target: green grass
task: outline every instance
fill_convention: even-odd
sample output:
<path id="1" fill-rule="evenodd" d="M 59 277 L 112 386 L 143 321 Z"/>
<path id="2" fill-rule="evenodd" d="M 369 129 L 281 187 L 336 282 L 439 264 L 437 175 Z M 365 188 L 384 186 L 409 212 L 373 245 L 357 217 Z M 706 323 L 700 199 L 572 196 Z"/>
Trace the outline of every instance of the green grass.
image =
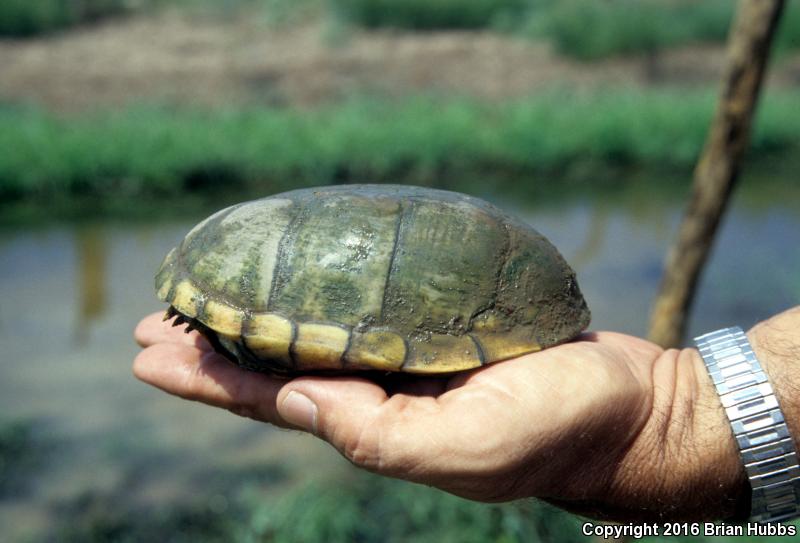
<path id="1" fill-rule="evenodd" d="M 0 5 L 0 36 L 28 37 L 50 32 L 124 13 L 130 10 L 133 3 L 126 0 L 1 0 Z"/>
<path id="2" fill-rule="evenodd" d="M 155 12 L 166 9 L 176 9 L 192 16 L 198 15 L 218 19 L 227 19 L 239 17 L 260 18 L 275 25 L 286 25 L 322 16 L 326 9 L 326 0 L 0 0 L 0 37 L 29 38 L 67 30 L 111 17 L 117 16 Z"/>
<path id="3" fill-rule="evenodd" d="M 720 43 L 726 39 L 736 3 L 727 0 L 561 0 L 197 0 L 4 0 L 0 4 L 0 36 L 31 36 L 71 27 L 113 15 L 161 9 L 167 7 L 218 17 L 254 16 L 278 26 L 321 17 L 363 28 L 397 28 L 411 30 L 492 28 L 551 42 L 560 53 L 589 61 L 610 56 L 655 52 L 684 44 L 709 42 Z M 775 45 L 782 50 L 800 48 L 800 3 L 787 2 Z"/>
<path id="4" fill-rule="evenodd" d="M 551 41 L 560 53 L 585 60 L 592 60 L 610 56 L 657 51 L 692 43 L 726 41 L 737 3 L 726 0 L 706 0 L 699 2 L 692 0 L 609 0 L 601 3 L 591 0 L 561 0 L 557 2 L 546 1 L 544 5 L 532 9 L 526 22 L 521 25 L 521 33 Z M 800 47 L 800 7 L 796 3 L 788 2 L 776 38 L 777 47 L 783 49 Z"/>
<path id="5" fill-rule="evenodd" d="M 722 42 L 727 35 L 735 4 L 727 0 L 706 0 L 699 2 L 652 0 L 611 0 L 605 3 L 587 0 L 563 0 L 551 4 L 545 9 L 533 10 L 528 22 L 530 34 L 549 39 L 562 54 L 589 60 L 615 55 L 642 52 L 651 52 L 690 42 L 710 41 Z"/>
<path id="6" fill-rule="evenodd" d="M 366 28 L 398 28 L 412 30 L 478 28 L 501 29 L 510 33 L 550 41 L 561 54 L 585 60 L 593 60 L 611 56 L 650 53 L 692 43 L 721 43 L 726 40 L 737 3 L 727 0 L 608 0 L 600 2 L 593 0 L 328 0 L 328 14 L 351 24 Z M 788 2 L 784 11 L 776 40 L 778 49 L 800 48 L 800 4 Z M 287 0 L 270 0 L 268 10 L 286 4 Z M 321 4 L 321 0 L 304 0 Z"/>
<path id="7" fill-rule="evenodd" d="M 736 6 L 731 0 L 608 0 L 601 2 L 590 0 L 329 0 L 334 14 L 352 24 L 367 28 L 389 27 L 416 30 L 469 28 L 499 28 L 517 34 L 550 41 L 560 53 L 585 60 L 592 60 L 612 56 L 654 52 L 686 44 L 707 42 L 720 43 L 726 40 Z M 800 47 L 800 5 L 790 2 L 786 5 L 776 41 L 778 47 L 784 49 Z"/>
<path id="8" fill-rule="evenodd" d="M 32 108 L 0 107 L 0 199 L 7 205 L 25 200 L 49 203 L 54 197 L 107 196 L 126 197 L 184 195 L 234 187 L 269 192 L 296 186 L 358 181 L 386 181 L 446 185 L 471 178 L 538 175 L 551 185 L 573 178 L 591 184 L 606 168 L 615 171 L 676 171 L 688 175 L 701 148 L 713 107 L 713 93 L 694 91 L 617 91 L 586 95 L 553 92 L 510 103 L 492 105 L 468 100 L 440 100 L 429 96 L 390 101 L 363 98 L 307 112 L 289 109 L 251 108 L 212 111 L 144 106 L 119 111 L 62 117 Z M 762 105 L 752 144 L 751 157 L 767 161 L 795 157 L 800 145 L 800 113 L 797 92 L 771 93 Z"/>
<path id="9" fill-rule="evenodd" d="M 425 487 L 360 473 L 323 480 L 301 483 L 286 491 L 265 491 L 265 487 L 252 484 L 219 487 L 205 484 L 190 502 L 176 502 L 167 507 L 136 506 L 117 496 L 96 495 L 79 497 L 64 511 L 63 523 L 53 531 L 56 540 L 69 542 L 96 543 L 127 541 L 181 541 L 251 543 L 263 542 L 278 543 L 397 543 L 409 541 L 420 543 L 479 543 L 552 542 L 570 543 L 587 540 L 580 533 L 580 521 L 575 517 L 557 509 L 530 500 L 511 504 L 491 505 L 468 501 Z"/>
<path id="10" fill-rule="evenodd" d="M 43 472 L 50 454 L 54 448 L 53 444 L 44 439 L 38 426 L 37 422 L 29 420 L 0 420 L 0 500 L 6 499 L 12 496 L 18 496 L 25 493 L 35 477 Z"/>
<path id="11" fill-rule="evenodd" d="M 580 533 L 580 520 L 562 511 L 530 500 L 507 504 L 491 505 L 472 502 L 422 486 L 357 473 L 345 481 L 308 484 L 267 503 L 250 498 L 256 505 L 247 523 L 239 528 L 238 541 L 252 541 L 324 543 L 329 542 L 398 543 L 408 541 L 423 543 L 543 542 L 556 541 L 567 543 L 586 540 Z"/>
<path id="12" fill-rule="evenodd" d="M 26 36 L 39 34 L 70 25 L 70 17 L 65 3 L 59 0 L 41 0 L 37 2 L 31 2 L 27 0 L 4 0 L 0 5 L 0 36 Z"/>
<path id="13" fill-rule="evenodd" d="M 368 28 L 390 27 L 420 30 L 466 28 L 484 28 L 492 25 L 498 18 L 519 15 L 524 12 L 530 0 L 331 0 L 330 3 L 336 13 L 351 23 Z"/>
<path id="14" fill-rule="evenodd" d="M 123 494 L 78 496 L 68 507 L 62 508 L 62 522 L 53 531 L 53 540 L 87 543 L 133 542 L 143 541 L 260 543 L 406 543 L 585 543 L 594 539 L 581 534 L 582 519 L 538 501 L 526 500 L 503 504 L 485 504 L 469 501 L 426 487 L 357 472 L 299 484 L 282 491 L 251 483 L 236 485 L 201 485 L 190 502 L 173 502 L 166 506 L 134 505 Z M 756 537 L 648 537 L 641 540 L 650 543 L 669 541 L 704 543 L 753 543 L 764 539 Z"/>

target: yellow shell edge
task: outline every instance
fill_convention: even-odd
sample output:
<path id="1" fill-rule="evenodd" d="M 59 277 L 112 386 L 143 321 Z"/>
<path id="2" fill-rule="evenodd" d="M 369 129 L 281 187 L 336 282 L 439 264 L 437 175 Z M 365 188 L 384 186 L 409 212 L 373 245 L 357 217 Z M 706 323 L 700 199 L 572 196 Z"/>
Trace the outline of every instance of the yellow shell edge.
<path id="1" fill-rule="evenodd" d="M 245 316 L 244 312 L 219 302 L 210 300 L 205 304 L 203 321 L 208 326 L 217 332 L 234 341 L 240 338 L 242 331 L 242 325 Z"/>
<path id="2" fill-rule="evenodd" d="M 516 333 L 476 333 L 472 335 L 480 345 L 484 354 L 485 360 L 490 363 L 504 360 L 542 350 L 541 344 L 526 336 L 530 335 L 521 331 Z"/>
<path id="3" fill-rule="evenodd" d="M 347 367 L 391 371 L 400 371 L 406 358 L 407 352 L 406 341 L 399 335 L 393 332 L 377 330 L 364 333 L 353 332 L 350 346 L 345 357 Z"/>
<path id="4" fill-rule="evenodd" d="M 170 290 L 172 287 L 172 281 L 170 277 L 167 277 L 158 285 L 157 294 L 158 299 L 162 301 L 166 301 L 168 297 Z"/>
<path id="5" fill-rule="evenodd" d="M 291 321 L 282 316 L 275 314 L 255 314 L 250 320 L 243 338 L 245 345 L 257 356 L 264 359 L 270 359 L 279 361 L 289 368 L 292 364 L 290 352 L 293 335 L 293 325 Z"/>
<path id="6" fill-rule="evenodd" d="M 541 346 L 535 338 L 533 331 L 530 327 L 519 327 L 508 330 L 502 329 L 503 324 L 499 322 L 495 315 L 489 314 L 484 317 L 476 320 L 473 324 L 471 335 L 480 346 L 487 364 L 512 358 L 541 350 Z"/>
<path id="7" fill-rule="evenodd" d="M 176 250 L 174 247 L 165 257 L 156 276 L 156 289 L 159 300 L 163 301 L 167 301 L 168 296 L 173 283 L 173 273 L 176 256 Z"/>
<path id="8" fill-rule="evenodd" d="M 202 301 L 202 296 L 198 289 L 188 280 L 183 280 L 175 286 L 174 292 L 172 295 L 172 300 L 166 300 L 180 312 L 185 315 L 192 318 L 197 317 L 198 309 L 198 302 Z"/>
<path id="9" fill-rule="evenodd" d="M 312 370 L 338 369 L 342 368 L 342 358 L 347 347 L 350 334 L 347 330 L 337 326 L 311 323 L 298 324 L 297 336 L 292 346 L 293 359 L 295 363 L 294 368 L 300 370 L 307 369 Z"/>
<path id="10" fill-rule="evenodd" d="M 456 372 L 476 368 L 483 365 L 482 355 L 479 348 L 469 335 L 456 336 L 442 335 L 432 335 L 429 340 L 409 341 L 409 355 L 402 367 L 402 371 L 411 373 L 430 374 Z"/>
<path id="11" fill-rule="evenodd" d="M 531 331 L 523 328 L 505 333 L 494 330 L 494 323 L 482 323 L 472 333 L 460 336 L 434 335 L 424 341 L 407 341 L 399 334 L 386 330 L 376 330 L 360 333 L 334 325 L 311 323 L 296 324 L 280 314 L 266 313 L 252 315 L 244 332 L 242 328 L 246 317 L 243 311 L 218 301 L 204 299 L 198 288 L 186 278 L 175 285 L 168 274 L 158 287 L 158 297 L 169 303 L 186 316 L 199 319 L 211 329 L 233 341 L 241 340 L 259 358 L 272 359 L 296 370 L 372 369 L 423 374 L 447 373 L 467 370 L 541 350 L 541 346 L 531 337 Z"/>

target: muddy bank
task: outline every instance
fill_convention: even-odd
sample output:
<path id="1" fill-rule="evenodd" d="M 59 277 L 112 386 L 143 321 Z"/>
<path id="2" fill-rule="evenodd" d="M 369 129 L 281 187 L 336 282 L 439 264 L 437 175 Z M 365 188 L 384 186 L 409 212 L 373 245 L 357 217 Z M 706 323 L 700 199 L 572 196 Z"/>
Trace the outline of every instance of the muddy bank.
<path id="1" fill-rule="evenodd" d="M 519 98 L 556 85 L 579 89 L 614 86 L 716 85 L 724 59 L 724 50 L 719 46 L 679 48 L 653 57 L 626 57 L 587 63 L 561 58 L 546 44 L 486 31 L 410 32 L 338 30 L 321 21 L 278 27 L 257 19 L 214 20 L 175 11 L 114 20 L 90 27 L 34 40 L 0 40 L 0 66 L 4 66 L 0 84 L 0 102 L 32 102 L 60 110 L 79 110 L 155 99 L 185 104 L 218 105 L 243 102 L 276 105 L 307 106 L 335 100 L 354 93 L 396 96 L 424 92 L 492 100 Z M 773 67 L 770 87 L 796 86 L 800 78 L 800 54 L 780 58 Z"/>

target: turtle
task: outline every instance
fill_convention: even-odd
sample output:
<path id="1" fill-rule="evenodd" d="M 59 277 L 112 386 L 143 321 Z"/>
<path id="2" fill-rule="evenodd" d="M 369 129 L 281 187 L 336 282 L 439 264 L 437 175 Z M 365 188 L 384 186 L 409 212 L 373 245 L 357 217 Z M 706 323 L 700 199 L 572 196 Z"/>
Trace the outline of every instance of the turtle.
<path id="1" fill-rule="evenodd" d="M 481 199 L 454 192 L 414 186 L 364 184 L 299 189 L 227 207 L 197 224 L 165 258 L 155 279 L 158 298 L 169 305 L 165 319 L 176 317 L 172 325 L 184 323 L 203 334 L 217 351 L 245 369 L 277 374 L 346 373 L 369 370 L 423 374 L 446 374 L 475 368 L 536 351 L 571 340 L 587 327 L 591 317 L 573 271 L 554 246 L 529 225 Z"/>

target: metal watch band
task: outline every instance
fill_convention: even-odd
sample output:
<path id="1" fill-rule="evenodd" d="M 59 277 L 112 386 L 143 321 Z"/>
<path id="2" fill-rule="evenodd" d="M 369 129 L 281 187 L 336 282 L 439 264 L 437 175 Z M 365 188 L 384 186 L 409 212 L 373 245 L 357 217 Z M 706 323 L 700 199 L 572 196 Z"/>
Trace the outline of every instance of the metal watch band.
<path id="1" fill-rule="evenodd" d="M 694 339 L 717 391 L 732 428 L 752 490 L 751 522 L 780 522 L 800 516 L 800 466 L 795 448 L 777 399 L 764 371 L 753 353 L 750 343 L 740 327 L 730 327 L 706 334 Z"/>

